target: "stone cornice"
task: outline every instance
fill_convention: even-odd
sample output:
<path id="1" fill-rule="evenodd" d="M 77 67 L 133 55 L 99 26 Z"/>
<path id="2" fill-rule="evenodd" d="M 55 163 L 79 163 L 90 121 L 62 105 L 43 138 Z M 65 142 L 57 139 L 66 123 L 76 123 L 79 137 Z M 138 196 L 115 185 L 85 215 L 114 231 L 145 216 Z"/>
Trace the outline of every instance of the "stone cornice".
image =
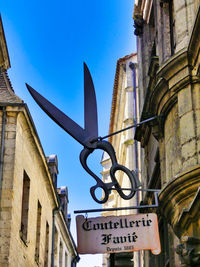
<path id="1" fill-rule="evenodd" d="M 178 64 L 182 67 L 185 65 L 187 65 L 187 49 L 183 49 L 181 50 L 171 57 L 158 69 L 157 74 L 160 77 L 162 77 L 168 80 L 171 78 L 171 74 L 172 72 L 174 73 L 172 77 L 175 76 L 178 70 L 178 68 L 177 64 Z"/>

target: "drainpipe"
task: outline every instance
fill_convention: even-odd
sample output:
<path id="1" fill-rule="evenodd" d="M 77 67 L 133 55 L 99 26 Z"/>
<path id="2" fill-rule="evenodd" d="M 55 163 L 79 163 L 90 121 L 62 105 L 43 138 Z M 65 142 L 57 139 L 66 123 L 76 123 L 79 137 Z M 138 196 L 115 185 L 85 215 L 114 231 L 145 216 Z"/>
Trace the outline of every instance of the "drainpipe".
<path id="1" fill-rule="evenodd" d="M 51 259 L 51 267 L 54 267 L 54 258 L 55 242 L 55 216 L 59 211 L 61 209 L 57 208 L 54 208 L 52 214 L 52 244 Z"/>
<path id="2" fill-rule="evenodd" d="M 79 262 L 80 258 L 78 255 L 74 257 L 71 263 L 71 267 L 76 267 L 76 264 Z"/>
<path id="3" fill-rule="evenodd" d="M 134 111 L 134 124 L 138 123 L 137 122 L 137 104 L 136 87 L 136 64 L 135 64 L 131 62 L 130 61 L 129 67 L 132 69 L 133 73 L 133 89 Z M 138 144 L 136 140 L 134 144 L 135 152 L 135 159 L 136 173 L 138 179 L 138 164 L 139 166 L 138 161 Z M 137 194 L 137 205 L 139 205 L 139 199 Z"/>
<path id="4" fill-rule="evenodd" d="M 2 122 L 1 137 L 1 141 L 0 158 L 0 202 L 1 200 L 1 195 L 2 187 L 3 175 L 3 171 L 4 157 L 5 141 L 5 133 L 6 117 L 6 107 L 3 107 L 2 110 L 3 111 L 2 116 Z"/>
<path id="5" fill-rule="evenodd" d="M 170 37 L 171 51 L 171 55 L 174 55 L 174 49 L 175 51 L 174 46 L 174 35 L 173 20 L 173 2 L 171 1 L 169 1 L 169 22 L 170 26 L 169 24 L 170 28 Z"/>
<path id="6" fill-rule="evenodd" d="M 136 64 L 135 64 L 131 62 L 130 61 L 129 66 L 133 72 L 133 88 L 134 112 L 134 123 L 135 125 L 138 121 L 137 114 L 137 107 L 138 103 L 137 103 L 136 86 Z M 135 149 L 135 158 L 136 174 L 139 181 L 139 173 L 138 152 L 138 144 L 136 140 L 135 141 L 134 145 Z M 140 267 L 141 265 L 141 254 L 139 250 L 138 252 L 138 266 Z M 139 206 L 139 198 L 137 193 L 136 198 L 137 206 Z"/>

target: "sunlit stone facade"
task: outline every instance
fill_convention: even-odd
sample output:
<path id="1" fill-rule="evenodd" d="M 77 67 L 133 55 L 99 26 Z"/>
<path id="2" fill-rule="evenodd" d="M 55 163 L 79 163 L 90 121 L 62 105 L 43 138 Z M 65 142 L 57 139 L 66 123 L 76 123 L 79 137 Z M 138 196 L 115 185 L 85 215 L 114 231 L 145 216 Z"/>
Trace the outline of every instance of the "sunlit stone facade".
<path id="1" fill-rule="evenodd" d="M 145 187 L 160 189 L 159 198 L 159 207 L 156 211 L 159 215 L 159 223 L 162 251 L 159 256 L 152 256 L 149 252 L 145 252 L 143 266 L 148 267 L 173 266 L 200 266 L 200 218 L 199 214 L 200 184 L 200 137 L 200 71 L 200 59 L 199 55 L 200 47 L 200 16 L 199 1 L 191 0 L 182 1 L 154 0 L 138 0 L 135 4 L 133 17 L 134 17 L 135 34 L 137 35 L 138 59 L 138 78 L 141 95 L 144 99 L 144 103 L 140 111 L 140 121 L 156 115 L 160 116 L 153 124 L 144 125 L 137 129 L 135 139 L 140 141 L 145 152 L 144 161 L 142 161 L 142 182 Z M 143 199 L 145 203 L 152 203 L 152 195 L 144 194 Z"/>
<path id="2" fill-rule="evenodd" d="M 117 62 L 114 85 L 113 92 L 109 133 L 113 133 L 114 132 L 132 125 L 138 121 L 139 109 L 139 93 L 137 83 L 137 54 L 132 54 L 119 59 Z M 125 166 L 130 170 L 134 170 L 139 180 L 141 179 L 140 167 L 141 161 L 140 163 L 141 151 L 139 142 L 134 140 L 135 129 L 133 128 L 111 137 L 109 139 L 115 150 L 117 159 L 119 163 Z M 124 266 L 133 266 L 133 261 L 135 266 L 139 266 L 140 259 L 138 253 L 117 253 L 115 254 L 108 254 L 104 256 L 103 266 L 118 266 L 117 264 L 124 264 Z M 121 198 L 117 192 L 113 190 L 109 197 L 109 199 L 103 206 L 103 208 L 112 208 L 134 206 L 140 203 L 139 195 L 135 195 L 132 199 L 128 200 Z M 110 159 L 106 153 L 104 153 L 101 163 L 103 167 L 102 175 L 104 183 L 110 182 L 109 170 L 111 165 Z M 130 183 L 127 177 L 123 172 L 119 171 L 117 174 L 117 179 L 121 187 L 126 188 L 130 188 Z M 103 216 L 116 215 L 126 215 L 136 213 L 136 210 L 125 210 L 121 211 L 111 211 L 103 212 Z"/>

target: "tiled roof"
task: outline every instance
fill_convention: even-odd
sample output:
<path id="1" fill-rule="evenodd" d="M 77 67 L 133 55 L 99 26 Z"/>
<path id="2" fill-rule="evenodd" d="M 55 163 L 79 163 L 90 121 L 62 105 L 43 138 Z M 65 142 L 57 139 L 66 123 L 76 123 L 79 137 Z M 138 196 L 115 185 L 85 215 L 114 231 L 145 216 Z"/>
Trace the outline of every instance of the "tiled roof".
<path id="1" fill-rule="evenodd" d="M 0 72 L 0 103 L 22 103 L 23 101 L 15 94 L 11 84 L 10 79 L 9 79 L 6 71 L 2 71 L 4 72 Z"/>

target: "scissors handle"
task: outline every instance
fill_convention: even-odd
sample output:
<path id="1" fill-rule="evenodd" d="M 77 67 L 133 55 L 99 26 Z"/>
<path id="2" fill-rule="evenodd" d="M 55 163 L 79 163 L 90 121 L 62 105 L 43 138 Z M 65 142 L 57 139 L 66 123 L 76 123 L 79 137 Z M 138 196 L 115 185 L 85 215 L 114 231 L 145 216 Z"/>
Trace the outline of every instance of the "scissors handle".
<path id="1" fill-rule="evenodd" d="M 91 187 L 90 190 L 91 195 L 96 202 L 100 204 L 107 202 L 110 193 L 113 187 L 114 186 L 117 191 L 122 198 L 126 200 L 130 199 L 134 196 L 136 192 L 135 189 L 139 187 L 140 185 L 139 181 L 138 181 L 134 171 L 130 171 L 129 169 L 122 165 L 118 164 L 113 146 L 108 142 L 106 141 L 97 141 L 96 143 L 96 147 L 95 149 L 99 149 L 103 150 L 109 154 L 112 164 L 110 171 L 111 183 L 105 183 L 95 174 L 90 170 L 87 164 L 87 159 L 90 154 L 94 151 L 94 149 L 86 147 L 81 151 L 80 156 L 80 161 L 83 167 L 96 181 L 96 185 Z M 121 188 L 117 180 L 115 175 L 117 171 L 122 171 L 126 174 L 129 179 L 131 187 L 130 188 L 130 192 L 129 194 L 125 194 Z M 102 189 L 104 193 L 103 197 L 99 200 L 95 195 L 95 191 L 98 187 Z"/>
<path id="2" fill-rule="evenodd" d="M 96 181 L 97 182 L 96 185 L 91 187 L 90 189 L 90 193 L 92 197 L 97 203 L 102 204 L 106 202 L 108 200 L 110 191 L 108 187 L 95 173 L 90 170 L 87 164 L 87 159 L 90 154 L 94 151 L 94 149 L 85 147 L 81 152 L 80 155 L 80 160 L 81 164 L 83 167 Z M 97 188 L 101 188 L 104 192 L 104 196 L 103 199 L 100 200 L 96 197 L 95 192 Z M 112 187 L 112 185 L 108 186 L 111 187 Z"/>
<path id="3" fill-rule="evenodd" d="M 135 194 L 136 193 L 135 189 L 137 189 L 141 185 L 137 178 L 137 177 L 134 171 L 129 170 L 128 168 L 122 165 L 118 164 L 115 152 L 113 147 L 112 144 L 107 141 L 99 141 L 97 144 L 97 148 L 101 149 L 107 152 L 109 155 L 111 159 L 112 165 L 110 169 L 110 175 L 112 182 L 112 183 L 119 194 L 123 199 L 128 200 L 132 198 Z M 116 178 L 115 174 L 117 171 L 121 171 L 125 173 L 129 179 L 130 185 L 131 185 L 129 194 L 124 194 L 124 193 Z"/>

